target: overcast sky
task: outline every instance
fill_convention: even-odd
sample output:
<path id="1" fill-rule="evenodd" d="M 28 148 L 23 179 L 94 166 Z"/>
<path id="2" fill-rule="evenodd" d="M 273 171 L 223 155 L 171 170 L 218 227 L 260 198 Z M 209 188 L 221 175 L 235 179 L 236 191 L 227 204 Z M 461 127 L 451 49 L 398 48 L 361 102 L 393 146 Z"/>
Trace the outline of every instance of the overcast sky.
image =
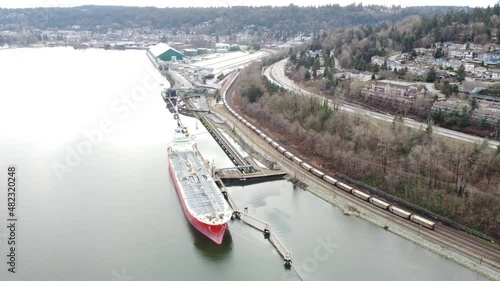
<path id="1" fill-rule="evenodd" d="M 479 6 L 485 7 L 489 5 L 492 6 L 498 1 L 494 0 L 482 0 L 478 1 L 472 0 L 366 0 L 362 1 L 346 0 L 338 0 L 334 1 L 322 0 L 317 0 L 313 1 L 307 0 L 275 0 L 271 1 L 267 0 L 185 0 L 181 1 L 165 0 L 0 0 L 0 7 L 5 8 L 49 7 L 68 7 L 84 5 L 115 5 L 138 6 L 175 7 L 187 7 L 228 6 L 237 6 L 246 5 L 259 6 L 264 5 L 283 6 L 291 3 L 302 6 L 313 5 L 338 4 L 344 6 L 353 3 L 358 3 L 362 2 L 365 5 L 373 4 L 386 5 L 417 6 L 432 5 Z"/>

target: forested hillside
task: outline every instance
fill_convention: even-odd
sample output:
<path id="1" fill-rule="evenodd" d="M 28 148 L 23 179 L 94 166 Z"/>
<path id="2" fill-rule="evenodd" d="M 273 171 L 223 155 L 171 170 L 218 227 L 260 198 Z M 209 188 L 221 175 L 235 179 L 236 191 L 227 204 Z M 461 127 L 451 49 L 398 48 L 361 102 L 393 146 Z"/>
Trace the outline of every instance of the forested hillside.
<path id="1" fill-rule="evenodd" d="M 394 22 L 411 15 L 441 14 L 453 10 L 465 10 L 469 8 L 459 7 L 413 7 L 403 8 L 399 7 L 367 6 L 353 4 L 348 6 L 331 5 L 316 7 L 302 7 L 291 5 L 284 7 L 228 7 L 206 8 L 165 8 L 141 7 L 87 6 L 68 8 L 4 9 L 0 9 L 0 26 L 7 30 L 16 30 L 24 28 L 53 29 L 68 29 L 76 25 L 83 29 L 98 32 L 107 32 L 109 28 L 117 29 L 130 28 L 179 29 L 187 32 L 202 24 L 207 27 L 204 31 L 211 34 L 226 34 L 240 30 L 247 26 L 263 27 L 274 31 L 277 37 L 284 37 L 302 32 L 312 32 L 320 30 L 330 30 L 340 27 L 350 27 L 358 25 L 372 25 L 386 21 Z"/>
<path id="2" fill-rule="evenodd" d="M 471 144 L 453 141 L 434 136 L 431 127 L 427 130 L 412 129 L 405 126 L 403 118 L 397 116 L 391 124 L 381 123 L 359 115 L 352 115 L 328 106 L 326 102 L 315 98 L 291 94 L 284 91 L 260 76 L 260 70 L 258 66 L 243 71 L 239 79 L 235 99 L 241 111 L 252 119 L 258 127 L 267 128 L 275 138 L 293 151 L 298 151 L 302 157 L 331 174 L 341 178 L 347 176 L 415 204 L 481 232 L 500 239 L 500 191 L 498 187 L 500 183 L 500 150 L 489 149 L 486 143 L 478 144 Z"/>
<path id="3" fill-rule="evenodd" d="M 462 10 L 450 11 L 443 15 L 428 14 L 424 16 L 414 16 L 406 18 L 402 21 L 394 24 L 381 23 L 375 26 L 364 25 L 350 29 L 338 29 L 317 38 L 317 43 L 325 50 L 334 50 L 334 54 L 343 68 L 354 68 L 362 70 L 372 70 L 369 65 L 371 57 L 375 55 L 386 56 L 392 51 L 411 53 L 414 48 L 431 48 L 435 42 L 447 42 L 485 44 L 490 42 L 492 38 L 496 38 L 497 42 L 500 42 L 500 7 L 497 3 L 494 7 L 482 8 L 476 8 L 469 11 Z"/>

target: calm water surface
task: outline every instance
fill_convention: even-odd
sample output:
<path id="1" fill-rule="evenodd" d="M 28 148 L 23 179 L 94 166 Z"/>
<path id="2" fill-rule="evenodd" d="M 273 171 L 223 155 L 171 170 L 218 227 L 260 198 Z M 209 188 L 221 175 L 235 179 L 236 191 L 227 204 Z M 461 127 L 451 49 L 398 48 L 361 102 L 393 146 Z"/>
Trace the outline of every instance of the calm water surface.
<path id="1" fill-rule="evenodd" d="M 207 280 L 298 280 L 283 268 L 281 259 L 261 234 L 237 221 L 231 222 L 223 246 L 215 245 L 192 228 L 185 218 L 169 175 L 165 149 L 175 125 L 160 96 L 165 81 L 155 72 L 143 51 L 115 51 L 93 50 L 77 51 L 67 48 L 21 49 L 0 51 L 0 177 L 5 187 L 7 166 L 13 164 L 18 168 L 18 217 L 16 274 L 8 273 L 5 261 L 0 267 L 0 280 L 86 281 Z M 231 187 L 231 192 L 240 206 L 249 206 L 249 212 L 271 222 L 274 229 L 293 251 L 294 264 L 306 280 L 486 280 L 478 275 L 357 218 L 344 216 L 341 211 L 304 191 L 294 189 L 286 180 L 243 187 Z M 205 159 L 220 167 L 229 167 L 231 163 L 207 132 L 193 119 L 183 118 L 196 136 Z M 0 194 L 0 253 L 4 262 L 7 254 L 6 209 L 6 188 L 2 188 Z"/>

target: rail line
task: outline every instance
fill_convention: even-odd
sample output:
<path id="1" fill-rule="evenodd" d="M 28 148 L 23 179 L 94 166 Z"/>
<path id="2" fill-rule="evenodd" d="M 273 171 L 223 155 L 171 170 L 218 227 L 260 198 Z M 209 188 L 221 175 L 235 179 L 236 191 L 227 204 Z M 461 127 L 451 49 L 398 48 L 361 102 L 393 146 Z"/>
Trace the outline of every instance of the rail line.
<path id="1" fill-rule="evenodd" d="M 316 183 L 315 187 L 320 188 L 330 194 L 339 195 L 349 202 L 356 202 L 358 205 L 360 201 L 364 201 L 363 208 L 382 217 L 391 221 L 396 221 L 401 224 L 429 240 L 463 254 L 473 260 L 479 260 L 482 256 L 482 263 L 496 269 L 500 269 L 500 249 L 488 245 L 474 237 L 465 236 L 465 234 L 456 230 L 437 223 L 434 232 L 424 228 L 408 220 L 400 219 L 392 214 L 379 208 L 370 208 L 371 204 L 337 188 L 333 185 L 326 183 L 324 179 L 303 169 L 303 168 L 289 158 L 282 157 L 285 152 L 271 149 L 275 158 L 278 158 L 287 163 L 291 170 L 301 171 L 304 176 Z M 245 126 L 241 126 L 245 132 L 246 135 L 262 133 L 232 109 L 231 103 L 231 99 L 226 97 L 227 94 L 233 85 L 237 75 L 221 91 L 225 105 L 230 112 L 229 117 L 235 122 L 239 121 Z M 261 145 L 267 146 L 272 143 L 264 139 L 261 134 L 261 138 L 255 138 Z M 277 149 L 274 145 L 272 146 Z"/>

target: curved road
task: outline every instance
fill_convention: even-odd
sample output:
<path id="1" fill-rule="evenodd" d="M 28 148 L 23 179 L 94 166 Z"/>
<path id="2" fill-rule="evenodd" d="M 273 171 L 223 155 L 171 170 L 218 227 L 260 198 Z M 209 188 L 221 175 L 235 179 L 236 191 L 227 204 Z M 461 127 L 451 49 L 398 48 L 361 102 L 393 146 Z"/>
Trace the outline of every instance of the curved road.
<path id="1" fill-rule="evenodd" d="M 271 81 L 294 93 L 301 95 L 321 97 L 320 96 L 303 89 L 298 86 L 284 74 L 284 68 L 288 59 L 284 59 L 272 65 L 264 70 L 264 75 Z M 486 139 L 479 137 L 470 135 L 451 130 L 436 126 L 433 126 L 433 134 L 450 138 L 471 143 L 481 143 Z M 393 122 L 395 115 L 384 114 L 361 108 L 344 104 L 339 107 L 339 109 L 346 112 L 360 114 L 375 119 L 387 122 Z M 404 124 L 409 127 L 419 129 L 426 129 L 427 124 L 418 122 L 412 119 L 404 118 Z M 488 140 L 488 143 L 491 148 L 496 149 L 500 144 L 500 142 Z M 333 103 L 330 99 L 329 103 L 332 107 Z"/>
<path id="2" fill-rule="evenodd" d="M 478 238 L 462 232 L 453 229 L 438 223 L 434 232 L 422 227 L 408 220 L 403 219 L 392 214 L 335 187 L 329 184 L 312 174 L 305 171 L 296 163 L 285 157 L 277 150 L 228 112 L 218 107 L 212 107 L 213 111 L 218 113 L 235 126 L 238 135 L 242 134 L 258 147 L 258 153 L 263 153 L 277 161 L 291 173 L 298 175 L 305 184 L 318 193 L 333 197 L 349 205 L 354 207 L 361 212 L 378 216 L 381 220 L 386 220 L 405 227 L 407 230 L 439 245 L 444 249 L 448 249 L 462 254 L 472 260 L 479 260 L 482 256 L 482 263 L 489 266 L 493 270 L 497 271 L 500 267 L 500 249 L 493 246 Z M 228 107 L 232 108 L 236 110 L 232 100 L 232 85 L 226 85 L 221 88 L 221 93 L 225 94 Z M 259 127 L 260 130 L 272 138 L 272 134 L 265 128 Z M 296 155 L 301 156 L 293 150 Z"/>
<path id="3" fill-rule="evenodd" d="M 293 171 L 297 174 L 303 177 L 303 182 L 320 193 L 332 196 L 340 199 L 350 205 L 354 205 L 358 209 L 364 210 L 368 213 L 375 214 L 379 217 L 396 223 L 404 226 L 409 230 L 420 235 L 444 248 L 457 252 L 473 260 L 478 260 L 482 258 L 482 263 L 487 265 L 492 269 L 496 271 L 500 268 L 500 249 L 476 237 L 437 223 L 435 231 L 433 231 L 423 228 L 407 220 L 402 219 L 388 212 L 375 207 L 370 204 L 340 190 L 330 185 L 311 174 L 303 171 L 301 167 L 284 156 L 263 140 L 228 112 L 214 108 L 214 110 L 236 125 L 237 129 L 249 138 L 269 156 L 280 161 L 282 165 L 286 166 L 289 171 Z M 221 93 L 225 94 L 228 105 L 234 109 L 235 108 L 232 102 L 231 91 L 232 85 L 226 85 L 221 89 Z M 267 68 L 264 74 L 269 77 L 271 69 Z M 306 90 L 297 94 L 313 95 Z M 272 136 L 265 128 L 258 128 L 269 135 Z M 357 113 L 357 109 L 350 111 L 348 106 L 346 111 Z M 375 116 L 382 115 L 377 113 Z M 392 118 L 388 121 L 392 122 Z M 252 139 L 251 135 L 255 135 Z"/>

